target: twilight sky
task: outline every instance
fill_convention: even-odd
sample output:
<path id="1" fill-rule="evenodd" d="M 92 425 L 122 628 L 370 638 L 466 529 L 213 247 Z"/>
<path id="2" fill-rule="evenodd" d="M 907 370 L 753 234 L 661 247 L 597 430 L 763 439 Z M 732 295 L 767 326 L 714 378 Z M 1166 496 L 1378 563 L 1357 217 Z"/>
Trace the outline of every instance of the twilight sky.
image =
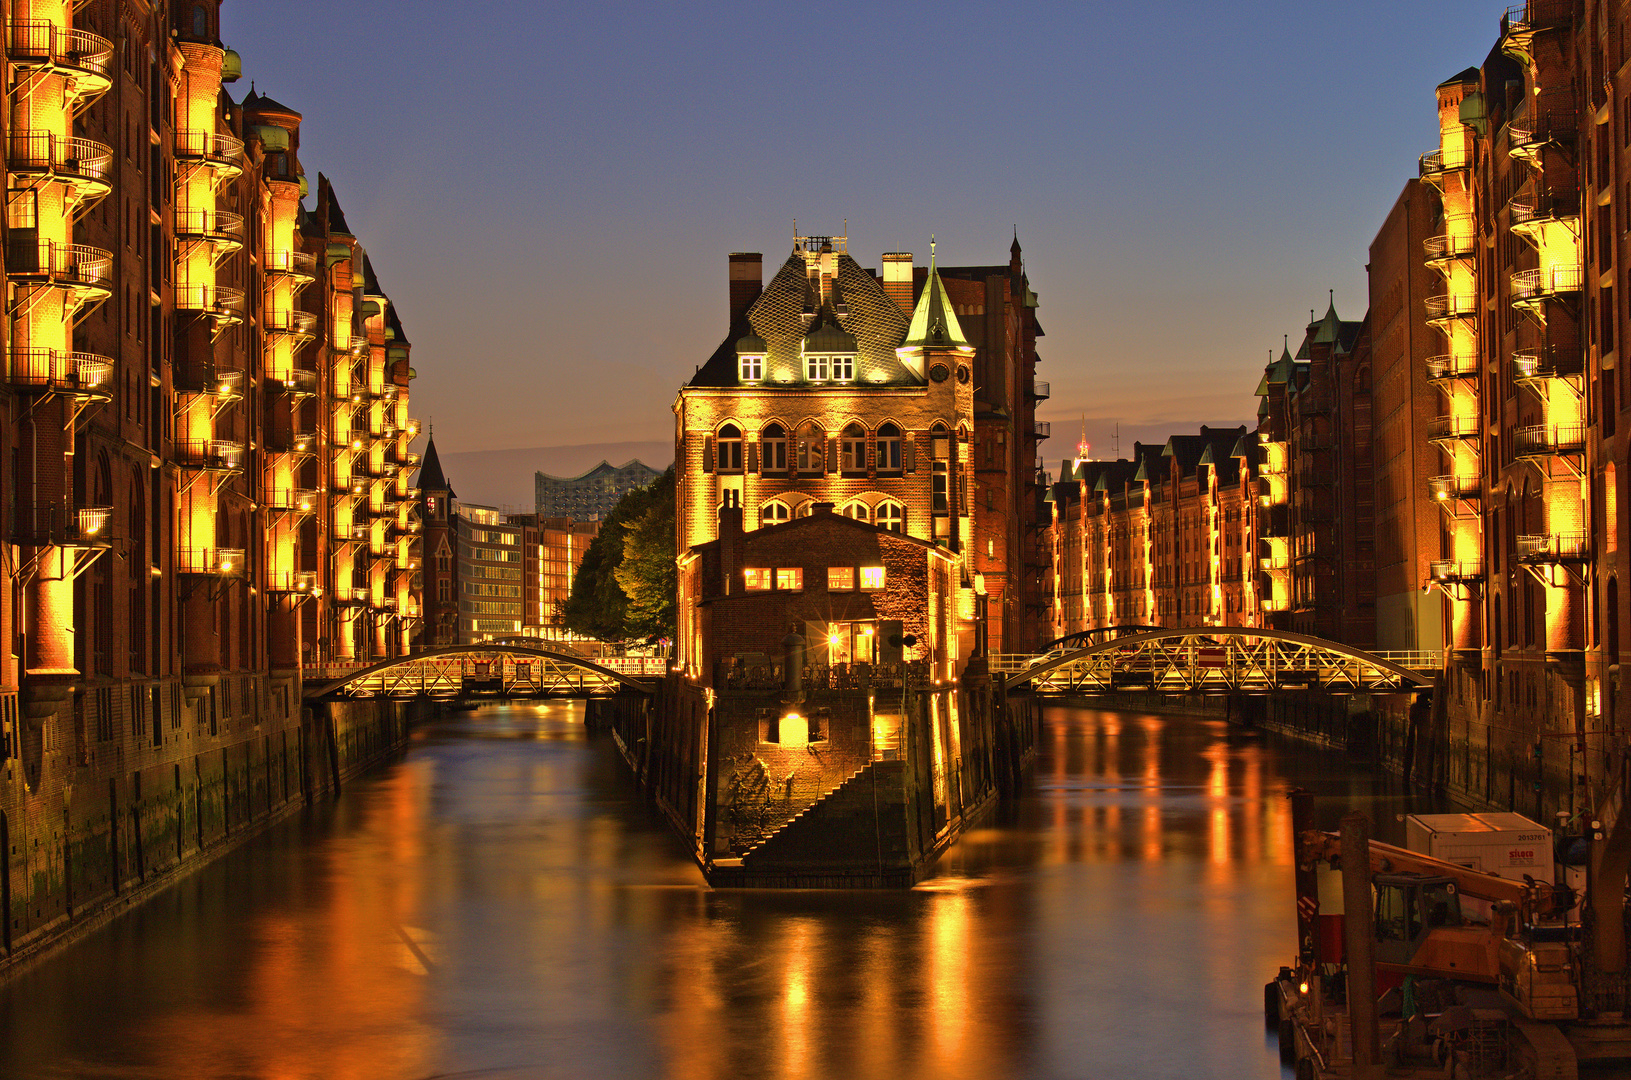
<path id="1" fill-rule="evenodd" d="M 948 264 L 1003 262 L 1016 224 L 1045 330 L 1038 375 L 1053 387 L 1039 414 L 1056 425 L 1042 451 L 1051 463 L 1073 451 L 1083 413 L 1097 453 L 1119 421 L 1123 442 L 1253 417 L 1261 364 L 1334 293 L 1344 318 L 1363 315 L 1367 247 L 1421 153 L 1436 146 L 1433 86 L 1488 54 L 1498 31 L 1502 0 L 1258 0 L 1252 3 L 866 4 L 584 4 L 402 0 L 227 0 L 222 37 L 243 56 L 242 98 L 250 84 L 303 113 L 301 160 L 309 175 L 328 174 L 414 344 L 413 413 L 433 421 L 443 453 L 671 439 L 675 391 L 720 342 L 726 328 L 726 253 L 762 250 L 769 270 L 788 254 L 795 217 L 804 233 L 839 233 L 847 217 L 852 254 L 874 268 L 882 251 L 911 250 L 925 263 L 932 231 Z"/>

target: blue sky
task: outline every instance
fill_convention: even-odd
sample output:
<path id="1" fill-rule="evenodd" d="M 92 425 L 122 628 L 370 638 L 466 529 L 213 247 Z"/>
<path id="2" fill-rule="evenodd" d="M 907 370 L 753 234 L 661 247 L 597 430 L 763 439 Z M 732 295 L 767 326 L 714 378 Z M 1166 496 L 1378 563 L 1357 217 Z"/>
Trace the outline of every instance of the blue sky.
<path id="1" fill-rule="evenodd" d="M 1054 389 L 1039 415 L 1056 423 L 1047 458 L 1069 454 L 1083 414 L 1097 451 L 1119 421 L 1124 439 L 1252 418 L 1260 364 L 1333 290 L 1344 318 L 1364 314 L 1367 247 L 1422 152 L 1435 146 L 1434 85 L 1488 55 L 1504 6 L 1464 1 L 966 5 L 428 3 L 418 0 L 226 0 L 222 37 L 243 56 L 244 81 L 304 113 L 301 160 L 309 174 L 328 173 L 414 343 L 414 413 L 434 419 L 440 448 L 462 451 L 671 438 L 674 393 L 725 334 L 727 253 L 759 249 L 772 265 L 789 251 L 794 218 L 805 232 L 840 232 L 847 217 L 852 252 L 867 266 L 888 249 L 926 253 L 931 231 L 947 263 L 1002 262 L 1016 225 L 1046 330 L 1039 373 Z"/>

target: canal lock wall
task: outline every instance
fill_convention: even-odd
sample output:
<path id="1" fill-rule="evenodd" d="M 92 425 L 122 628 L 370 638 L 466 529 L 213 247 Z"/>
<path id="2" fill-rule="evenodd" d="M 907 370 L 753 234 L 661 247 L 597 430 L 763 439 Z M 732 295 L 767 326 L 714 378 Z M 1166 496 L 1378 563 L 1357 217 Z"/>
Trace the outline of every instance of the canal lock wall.
<path id="1" fill-rule="evenodd" d="M 1006 695 L 977 670 L 958 686 L 903 679 L 851 684 L 828 673 L 811 673 L 795 722 L 787 719 L 781 692 L 770 687 L 735 687 L 715 694 L 670 675 L 654 697 L 627 694 L 590 701 L 586 722 L 610 733 L 643 791 L 684 841 L 711 884 L 720 887 L 906 887 L 918 881 L 944 849 L 1020 784 L 1035 754 L 1040 732 L 1040 706 L 1030 694 Z M 797 722 L 796 735 L 781 725 Z"/>
<path id="2" fill-rule="evenodd" d="M 303 707 L 295 677 L 226 677 L 210 687 L 184 686 L 180 681 L 79 688 L 54 699 L 15 702 L 18 738 L 0 776 L 0 869 L 0 980 L 8 977 L 212 860 L 299 808 L 336 795 L 350 779 L 405 747 L 409 726 L 429 710 L 426 705 L 383 701 L 343 701 Z"/>

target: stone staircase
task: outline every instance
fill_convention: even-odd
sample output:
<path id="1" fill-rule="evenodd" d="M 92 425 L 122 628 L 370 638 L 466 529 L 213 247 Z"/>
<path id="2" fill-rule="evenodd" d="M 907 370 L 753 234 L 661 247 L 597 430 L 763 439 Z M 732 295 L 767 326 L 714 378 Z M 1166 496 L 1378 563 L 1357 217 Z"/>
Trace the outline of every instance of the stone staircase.
<path id="1" fill-rule="evenodd" d="M 902 761 L 873 761 L 852 774 L 743 854 L 740 863 L 747 870 L 781 867 L 822 868 L 837 871 L 850 869 L 874 871 L 905 860 L 907 840 Z"/>

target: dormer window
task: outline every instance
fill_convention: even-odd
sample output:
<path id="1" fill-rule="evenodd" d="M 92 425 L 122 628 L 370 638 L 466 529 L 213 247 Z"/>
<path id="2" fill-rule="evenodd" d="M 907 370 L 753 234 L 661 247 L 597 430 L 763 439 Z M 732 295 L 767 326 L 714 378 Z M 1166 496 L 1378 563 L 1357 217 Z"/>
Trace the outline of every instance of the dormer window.
<path id="1" fill-rule="evenodd" d="M 850 355 L 836 355 L 831 358 L 831 376 L 834 381 L 843 382 L 854 381 L 854 357 Z"/>
<path id="2" fill-rule="evenodd" d="M 744 354 L 739 357 L 740 363 L 740 379 L 744 382 L 759 382 L 763 379 L 764 356 L 757 354 Z"/>
<path id="3" fill-rule="evenodd" d="M 829 379 L 830 365 L 830 358 L 825 355 L 814 355 L 806 357 L 807 365 L 807 379 L 812 382 L 824 382 Z"/>

